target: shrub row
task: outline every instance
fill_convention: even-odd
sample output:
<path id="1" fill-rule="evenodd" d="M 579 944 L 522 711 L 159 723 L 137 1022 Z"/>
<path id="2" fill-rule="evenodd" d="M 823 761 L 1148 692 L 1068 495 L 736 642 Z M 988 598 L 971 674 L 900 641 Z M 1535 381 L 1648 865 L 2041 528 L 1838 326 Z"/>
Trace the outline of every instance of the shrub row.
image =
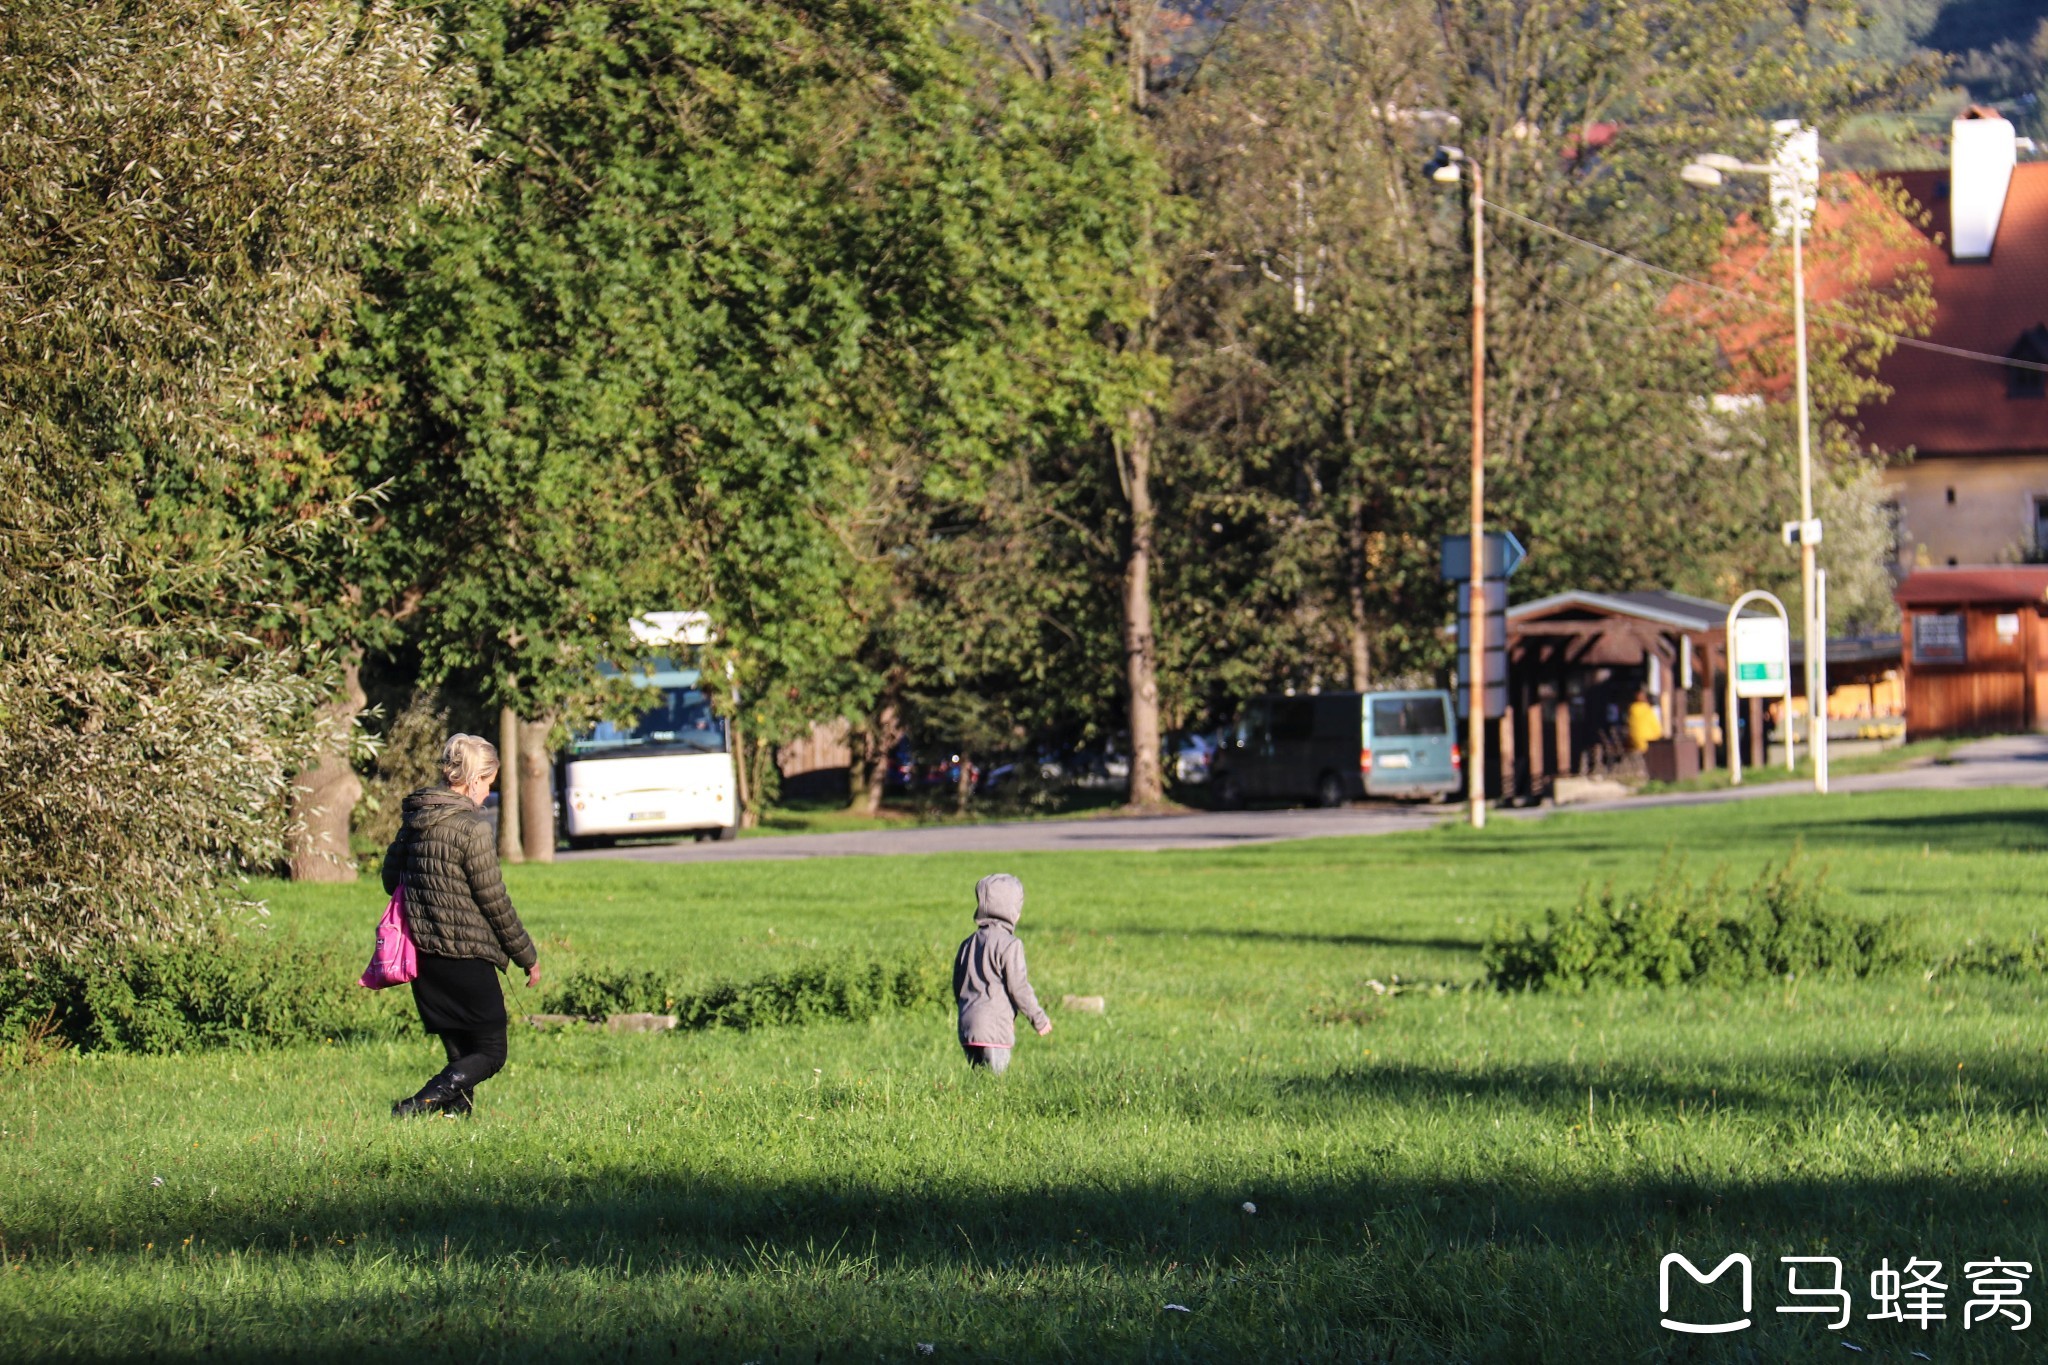
<path id="1" fill-rule="evenodd" d="M 1997 940 L 1967 943 L 1963 948 L 1946 956 L 1934 964 L 1927 973 L 1929 979 L 1956 974 L 1980 974 L 2022 979 L 2037 977 L 2048 971 L 2048 942 L 2038 932 L 2019 942 Z"/>
<path id="2" fill-rule="evenodd" d="M 1828 903 L 1824 871 L 1810 870 L 1797 849 L 1782 865 L 1768 870 L 1744 891 L 1733 890 L 1722 871 L 1700 884 L 1689 880 L 1681 863 L 1667 856 L 1647 890 L 1620 894 L 1610 885 L 1595 895 L 1589 887 L 1571 909 L 1547 911 L 1541 925 L 1497 925 L 1483 942 L 1482 959 L 1488 983 L 1505 990 L 1581 990 L 1600 984 L 1669 986 L 1697 982 L 1729 984 L 1813 973 L 1864 976 L 1901 966 L 1909 955 L 1908 925 L 1900 917 L 1866 918 Z"/>
<path id="3" fill-rule="evenodd" d="M 950 982 L 942 963 L 930 954 L 913 953 L 891 960 L 864 959 L 849 962 L 801 964 L 749 980 L 718 983 L 697 992 L 683 992 L 653 972 L 584 972 L 568 978 L 549 1001 L 550 1011 L 598 1019 L 612 1013 L 649 1012 L 675 1014 L 683 1029 L 729 1028 L 742 1029 L 799 1024 L 826 1019 L 865 1020 L 887 1013 L 951 1001 Z"/>
<path id="4" fill-rule="evenodd" d="M 81 1050 L 166 1053 L 202 1048 L 271 1046 L 326 1039 L 345 1040 L 396 1036 L 407 1027 L 409 1001 L 385 1000 L 352 985 L 359 969 L 330 956 L 305 953 L 293 945 L 254 944 L 223 932 L 165 945 L 131 948 L 113 960 L 54 962 L 0 978 L 0 1045 L 58 1041 Z"/>
<path id="5" fill-rule="evenodd" d="M 113 961 L 56 963 L 0 978 L 0 1061 L 46 1057 L 53 1048 L 159 1054 L 211 1048 L 249 1048 L 404 1036 L 417 1028 L 408 991 L 367 992 L 354 985 L 360 962 L 220 933 L 175 944 L 135 948 Z M 830 1019 L 860 1020 L 951 999 L 942 963 L 925 953 L 894 959 L 799 965 L 752 980 L 721 983 L 693 993 L 679 992 L 653 972 L 593 972 L 570 976 L 549 1000 L 554 1011 L 599 1018 L 617 1012 L 676 1013 L 684 1028 L 754 1028 Z"/>

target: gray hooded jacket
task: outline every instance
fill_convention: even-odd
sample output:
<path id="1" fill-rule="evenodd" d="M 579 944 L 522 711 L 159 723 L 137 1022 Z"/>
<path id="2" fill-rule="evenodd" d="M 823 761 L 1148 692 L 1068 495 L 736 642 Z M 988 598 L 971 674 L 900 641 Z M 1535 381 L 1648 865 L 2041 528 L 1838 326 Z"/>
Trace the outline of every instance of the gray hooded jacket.
<path id="1" fill-rule="evenodd" d="M 1049 1022 L 1029 982 L 1023 945 L 1013 932 L 1022 910 L 1024 894 L 1021 882 L 1010 874 L 996 874 L 983 878 L 976 886 L 976 932 L 962 943 L 956 955 L 953 978 L 959 1013 L 959 1040 L 964 1044 L 1010 1048 L 1015 1042 L 1014 1016 L 1020 1012 L 1038 1029 Z"/>

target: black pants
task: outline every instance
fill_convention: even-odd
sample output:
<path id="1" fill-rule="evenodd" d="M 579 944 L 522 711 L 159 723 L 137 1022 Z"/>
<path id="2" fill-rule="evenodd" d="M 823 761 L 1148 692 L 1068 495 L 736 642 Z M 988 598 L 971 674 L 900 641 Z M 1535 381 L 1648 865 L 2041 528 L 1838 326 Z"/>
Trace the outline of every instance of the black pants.
<path id="1" fill-rule="evenodd" d="M 506 1028 L 502 1025 L 494 1029 L 470 1030 L 445 1030 L 439 1033 L 447 1058 L 447 1067 L 435 1078 L 453 1080 L 459 1076 L 461 1089 L 467 1092 L 499 1072 L 507 1061 L 508 1047 Z"/>

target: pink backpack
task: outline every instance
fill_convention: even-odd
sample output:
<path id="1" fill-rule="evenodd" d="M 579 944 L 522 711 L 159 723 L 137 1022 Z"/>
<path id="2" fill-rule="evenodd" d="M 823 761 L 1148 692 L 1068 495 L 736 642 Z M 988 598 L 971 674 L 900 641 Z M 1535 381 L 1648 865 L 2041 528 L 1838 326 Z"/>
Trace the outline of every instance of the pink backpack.
<path id="1" fill-rule="evenodd" d="M 402 882 L 394 892 L 378 925 L 376 946 L 369 964 L 358 984 L 369 989 L 380 989 L 412 982 L 417 974 L 416 950 L 407 928 L 403 907 L 404 893 Z"/>

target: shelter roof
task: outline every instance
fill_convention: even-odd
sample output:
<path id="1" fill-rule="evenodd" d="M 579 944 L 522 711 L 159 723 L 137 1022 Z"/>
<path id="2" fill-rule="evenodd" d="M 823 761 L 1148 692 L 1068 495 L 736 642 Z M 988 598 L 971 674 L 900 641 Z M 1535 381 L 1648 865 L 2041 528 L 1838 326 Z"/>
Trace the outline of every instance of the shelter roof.
<path id="1" fill-rule="evenodd" d="M 2048 566 L 1979 566 L 1950 568 L 1932 568 L 1915 571 L 1900 583 L 1895 594 L 1900 607 L 1916 607 L 2048 601 Z"/>
<path id="2" fill-rule="evenodd" d="M 1510 625 L 1541 619 L 1611 616 L 1626 617 L 1675 631 L 1695 633 L 1725 630 L 1729 605 L 1665 590 L 1617 592 L 1570 591 L 1509 607 L 1507 617 Z"/>

